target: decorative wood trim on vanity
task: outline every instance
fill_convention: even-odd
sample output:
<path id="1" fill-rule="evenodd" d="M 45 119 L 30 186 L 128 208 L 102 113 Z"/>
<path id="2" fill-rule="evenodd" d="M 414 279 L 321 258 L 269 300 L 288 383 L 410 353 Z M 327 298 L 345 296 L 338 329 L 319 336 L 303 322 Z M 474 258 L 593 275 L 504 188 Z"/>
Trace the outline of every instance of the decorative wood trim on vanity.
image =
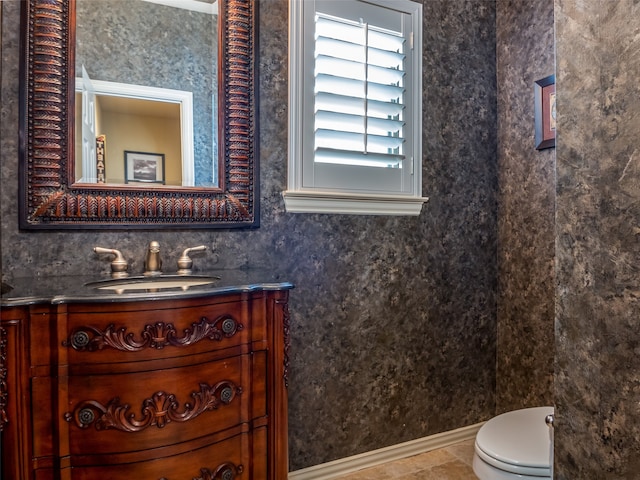
<path id="1" fill-rule="evenodd" d="M 7 307 L 3 306 L 0 310 L 0 330 L 2 382 L 2 426 L 0 430 L 2 438 L 2 445 L 0 449 L 0 478 L 23 480 L 31 477 L 28 467 L 31 457 L 30 435 L 33 430 L 33 422 L 29 415 L 29 403 L 31 399 L 30 383 L 27 377 L 29 370 L 29 356 L 26 329 L 27 324 L 26 320 L 27 310 L 45 321 L 48 317 L 45 309 L 34 306 L 27 309 Z"/>
<path id="2" fill-rule="evenodd" d="M 272 423 L 269 442 L 273 451 L 272 455 L 280 461 L 269 464 L 269 478 L 280 480 L 286 479 L 289 471 L 287 432 L 288 432 L 288 397 L 287 392 L 288 388 L 290 336 L 290 317 L 288 305 L 288 291 L 275 292 L 275 297 L 269 307 L 270 311 L 267 316 L 273 320 L 270 342 L 273 348 L 270 369 L 274 374 L 273 383 L 274 381 L 273 395 L 269 414 L 278 421 Z"/>
<path id="3" fill-rule="evenodd" d="M 229 462 L 222 464 L 212 471 L 206 468 L 201 468 L 199 477 L 194 477 L 193 480 L 224 480 L 228 479 L 233 480 L 235 476 L 241 474 L 244 470 L 244 465 L 239 465 L 237 466 L 232 463 Z M 166 479 L 160 479 L 163 480 L 168 480 Z"/>
<path id="4" fill-rule="evenodd" d="M 223 315 L 210 322 L 207 317 L 202 317 L 198 323 L 193 323 L 191 329 L 184 329 L 182 338 L 177 336 L 177 331 L 172 323 L 159 322 L 145 325 L 137 340 L 133 333 L 129 332 L 127 327 L 116 328 L 114 324 L 110 324 L 103 330 L 89 326 L 83 326 L 74 329 L 66 340 L 62 342 L 63 346 L 72 348 L 78 351 L 97 351 L 107 347 L 126 352 L 137 352 L 147 348 L 162 349 L 166 346 L 183 347 L 189 347 L 204 339 L 219 341 L 233 336 L 245 327 L 229 315 Z"/>
<path id="5" fill-rule="evenodd" d="M 73 411 L 65 413 L 64 418 L 67 422 L 72 422 L 79 428 L 87 428 L 93 424 L 96 430 L 116 429 L 124 432 L 133 433 L 142 431 L 151 426 L 163 428 L 170 422 L 184 423 L 197 417 L 205 411 L 217 409 L 221 406 L 230 404 L 236 396 L 242 394 L 242 388 L 229 381 L 222 381 L 213 386 L 205 384 L 200 384 L 200 391 L 191 393 L 194 403 L 184 403 L 184 409 L 179 411 L 179 404 L 174 394 L 168 394 L 164 392 L 157 392 L 143 401 L 141 406 L 142 418 L 139 420 L 135 418 L 135 414 L 129 413 L 130 408 L 129 404 L 122 404 L 117 397 L 110 400 L 106 406 L 95 400 L 86 400 L 79 403 Z"/>
<path id="6" fill-rule="evenodd" d="M 9 393 L 7 380 L 8 376 L 7 355 L 7 331 L 4 327 L 0 327 L 0 432 L 3 432 L 5 426 L 8 422 L 7 410 L 8 402 L 8 395 Z"/>
<path id="7" fill-rule="evenodd" d="M 283 361 L 283 374 L 284 386 L 288 389 L 289 383 L 289 372 L 290 360 L 289 356 L 290 346 L 290 317 L 288 305 L 287 301 L 283 302 L 277 301 L 278 304 L 282 305 L 283 309 L 283 321 L 282 319 L 283 327 L 284 348 Z"/>

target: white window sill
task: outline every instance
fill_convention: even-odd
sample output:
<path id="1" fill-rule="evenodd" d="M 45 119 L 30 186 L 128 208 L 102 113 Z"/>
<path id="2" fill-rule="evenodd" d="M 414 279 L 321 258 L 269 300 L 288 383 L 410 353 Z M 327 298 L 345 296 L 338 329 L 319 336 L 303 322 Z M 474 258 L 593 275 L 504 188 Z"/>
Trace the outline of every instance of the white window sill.
<path id="1" fill-rule="evenodd" d="M 428 201 L 428 197 L 419 197 L 349 194 L 328 192 L 312 192 L 287 190 L 283 192 L 286 211 L 292 213 L 320 213 L 343 214 L 415 216 L 420 214 L 423 203 Z"/>

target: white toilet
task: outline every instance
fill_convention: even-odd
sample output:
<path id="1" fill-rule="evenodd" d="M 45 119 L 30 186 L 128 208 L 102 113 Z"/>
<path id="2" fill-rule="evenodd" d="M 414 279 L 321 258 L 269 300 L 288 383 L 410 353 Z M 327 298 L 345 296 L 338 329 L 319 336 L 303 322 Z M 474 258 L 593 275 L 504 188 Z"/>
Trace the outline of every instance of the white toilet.
<path id="1" fill-rule="evenodd" d="M 480 480 L 543 480 L 552 478 L 552 431 L 545 421 L 546 417 L 554 413 L 553 407 L 536 407 L 512 411 L 496 416 L 483 425 L 477 433 L 475 444 L 475 453 L 473 461 L 473 471 Z"/>

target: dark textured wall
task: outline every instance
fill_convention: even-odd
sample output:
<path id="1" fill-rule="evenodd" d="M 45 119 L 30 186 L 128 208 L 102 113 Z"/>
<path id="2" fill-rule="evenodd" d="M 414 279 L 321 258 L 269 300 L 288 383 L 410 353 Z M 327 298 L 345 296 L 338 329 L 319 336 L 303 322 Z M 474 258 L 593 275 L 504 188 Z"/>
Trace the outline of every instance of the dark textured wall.
<path id="1" fill-rule="evenodd" d="M 640 479 L 640 135 L 640 98 L 638 87 L 640 71 L 640 5 L 637 1 L 555 0 L 555 23 L 557 40 L 558 140 L 557 153 L 557 302 L 555 395 L 557 406 L 556 451 L 556 477 L 560 480 Z"/>
<path id="2" fill-rule="evenodd" d="M 527 407 L 553 404 L 554 314 L 554 265 L 555 149 L 538 151 L 534 147 L 534 82 L 555 72 L 553 9 L 553 0 L 497 0 L 498 153 L 499 199 L 498 232 L 498 334 L 497 352 L 497 412 Z"/>
<path id="3" fill-rule="evenodd" d="M 119 247 L 132 262 L 132 271 L 141 271 L 146 244 L 154 239 L 160 242 L 167 269 L 173 269 L 181 248 L 205 243 L 214 251 L 194 260 L 200 268 L 272 267 L 297 285 L 291 296 L 290 457 L 293 470 L 479 422 L 493 416 L 495 405 L 496 314 L 496 202 L 497 174 L 496 169 L 495 0 L 425 0 L 424 111 L 424 194 L 432 198 L 419 217 L 388 217 L 286 214 L 280 192 L 286 187 L 287 115 L 287 0 L 260 0 L 260 96 L 261 228 L 249 231 L 170 231 L 20 232 L 17 227 L 18 22 L 18 1 L 3 1 L 2 71 L 1 222 L 3 278 L 43 275 L 108 272 L 108 260 L 92 254 L 92 245 Z"/>

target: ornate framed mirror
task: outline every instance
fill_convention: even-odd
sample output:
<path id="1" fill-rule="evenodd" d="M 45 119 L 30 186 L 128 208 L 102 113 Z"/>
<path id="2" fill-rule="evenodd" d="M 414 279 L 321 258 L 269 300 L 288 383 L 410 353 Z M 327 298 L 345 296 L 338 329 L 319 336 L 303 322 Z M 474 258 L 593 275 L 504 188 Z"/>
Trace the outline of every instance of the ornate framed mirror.
<path id="1" fill-rule="evenodd" d="M 19 216 L 21 229 L 150 228 L 202 228 L 257 227 L 259 222 L 259 209 L 257 139 L 258 132 L 256 106 L 257 84 L 257 0 L 218 0 L 218 40 L 217 133 L 217 183 L 213 186 L 173 186 L 164 183 L 164 155 L 148 154 L 129 157 L 131 162 L 139 161 L 156 169 L 150 174 L 163 178 L 152 186 L 144 183 L 144 176 L 150 172 L 141 171 L 139 182 L 102 183 L 94 180 L 79 181 L 76 173 L 80 162 L 76 150 L 76 77 L 82 76 L 75 66 L 76 0 L 26 0 L 22 6 L 22 30 L 20 112 L 20 181 Z"/>

